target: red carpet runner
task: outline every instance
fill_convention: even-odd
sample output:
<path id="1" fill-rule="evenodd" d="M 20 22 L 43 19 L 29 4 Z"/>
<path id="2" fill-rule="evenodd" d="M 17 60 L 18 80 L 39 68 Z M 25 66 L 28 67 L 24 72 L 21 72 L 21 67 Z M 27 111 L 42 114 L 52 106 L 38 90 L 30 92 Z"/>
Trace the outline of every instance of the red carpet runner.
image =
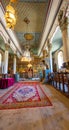
<path id="1" fill-rule="evenodd" d="M 31 107 L 37 107 L 50 106 L 52 105 L 50 101 L 44 92 L 39 83 L 40 82 L 22 82 L 15 84 L 13 88 L 3 95 L 0 99 L 0 109 L 13 109 L 17 108 L 18 110 L 18 108 Z"/>

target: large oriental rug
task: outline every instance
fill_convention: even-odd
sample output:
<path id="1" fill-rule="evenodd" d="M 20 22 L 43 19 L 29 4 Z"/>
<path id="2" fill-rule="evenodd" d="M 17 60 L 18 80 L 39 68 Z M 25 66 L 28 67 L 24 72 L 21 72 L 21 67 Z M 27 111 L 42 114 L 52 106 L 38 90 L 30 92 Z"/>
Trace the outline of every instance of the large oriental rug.
<path id="1" fill-rule="evenodd" d="M 39 82 L 18 82 L 20 83 L 16 83 L 12 89 L 8 90 L 8 92 L 3 95 L 2 96 L 0 99 L 0 109 L 13 109 L 18 108 L 16 109 L 21 108 L 36 107 L 51 106 L 52 104 L 51 102 L 44 92 L 42 87 L 41 87 Z"/>

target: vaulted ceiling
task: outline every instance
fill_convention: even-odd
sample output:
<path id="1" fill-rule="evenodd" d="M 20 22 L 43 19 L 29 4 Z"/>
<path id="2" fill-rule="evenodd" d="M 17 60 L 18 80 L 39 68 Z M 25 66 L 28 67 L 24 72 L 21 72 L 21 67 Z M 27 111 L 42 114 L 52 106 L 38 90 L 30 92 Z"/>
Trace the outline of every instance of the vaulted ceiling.
<path id="1" fill-rule="evenodd" d="M 19 41 L 21 47 L 24 52 L 25 47 L 28 45 L 31 52 L 32 53 L 35 55 L 37 54 L 39 48 L 40 42 L 40 40 L 42 33 L 45 21 L 46 15 L 48 9 L 49 3 L 51 1 L 47 0 L 17 0 L 17 2 L 13 3 L 12 4 L 13 8 L 14 7 L 16 11 L 16 20 L 17 18 L 16 24 L 14 30 L 17 37 Z M 30 33 L 32 38 L 31 40 L 26 40 L 25 35 L 26 33 Z M 7 4 L 8 6 L 9 0 L 3 0 L 2 2 L 5 10 L 6 6 Z"/>
<path id="2" fill-rule="evenodd" d="M 55 31 L 57 25 L 57 21 L 56 23 L 54 22 L 62 4 L 63 3 L 64 3 L 63 7 L 64 6 L 68 3 L 69 0 L 51 0 L 11 0 L 12 1 L 17 1 L 11 4 L 14 8 L 16 12 L 16 24 L 13 31 L 18 40 L 18 42 L 21 48 L 21 51 L 17 45 L 17 49 L 22 56 L 22 52 L 28 47 L 31 53 L 31 54 L 36 55 L 40 55 L 47 41 L 47 39 L 52 37 L 54 31 Z M 60 47 L 62 46 L 62 39 L 61 32 L 59 29 L 55 34 L 53 39 L 52 42 L 52 52 L 56 51 Z M 6 0 L 1 0 L 2 5 L 3 5 L 5 11 L 7 5 L 9 4 L 10 0 Z M 29 39 L 28 41 L 26 38 L 26 34 L 30 34 L 29 37 L 30 38 L 31 36 L 31 40 Z M 54 26 L 54 29 L 51 28 Z M 13 42 L 13 38 L 12 36 L 12 40 Z M 9 31 L 11 31 L 10 29 Z"/>

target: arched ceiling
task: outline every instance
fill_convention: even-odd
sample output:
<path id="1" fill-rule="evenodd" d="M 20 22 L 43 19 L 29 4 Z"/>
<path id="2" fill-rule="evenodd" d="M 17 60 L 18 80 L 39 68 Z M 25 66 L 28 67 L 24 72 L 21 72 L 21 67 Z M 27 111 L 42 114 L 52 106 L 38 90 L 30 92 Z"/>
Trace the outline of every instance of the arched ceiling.
<path id="1" fill-rule="evenodd" d="M 47 39 L 48 39 L 50 32 L 52 29 L 52 27 L 57 15 L 58 15 L 59 10 L 63 1 L 64 0 L 56 0 L 58 1 L 54 0 L 16 0 L 17 1 L 11 4 L 14 8 L 16 12 L 16 24 L 14 28 L 14 31 L 13 31 L 19 42 L 19 44 L 21 47 L 22 51 L 19 49 L 20 51 L 21 56 L 22 54 L 21 52 L 25 52 L 24 51 L 26 47 L 27 46 L 28 46 L 31 53 L 35 55 L 40 55 L 42 50 L 43 50 L 45 44 Z M 58 30 L 53 39 L 53 40 L 52 44 L 53 42 L 52 52 L 56 51 L 61 45 L 62 47 L 62 39 L 60 30 Z M 10 0 L 0 0 L 3 2 L 1 2 L 4 8 L 5 11 L 7 5 L 8 5 Z M 32 36 L 33 37 L 32 40 L 27 40 L 25 39 L 25 35 L 26 33 L 30 33 Z M 11 0 L 13 1 L 15 0 L 13 0 Z M 18 49 L 18 48 L 20 47 L 16 48 Z M 56 24 L 57 26 L 57 23 Z M 13 37 L 12 38 L 13 40 Z"/>
<path id="2" fill-rule="evenodd" d="M 16 35 L 18 38 L 20 45 L 22 49 L 23 50 L 24 50 L 26 45 L 28 44 L 31 52 L 35 55 L 38 53 L 39 46 L 40 44 L 40 40 L 42 33 L 45 21 L 47 11 L 50 0 L 17 0 L 17 2 L 16 3 L 12 3 L 12 6 L 15 8 L 16 12 L 16 16 L 17 20 L 14 30 L 16 34 Z M 26 34 L 24 33 L 28 33 L 32 34 L 33 38 L 32 40 L 27 41 L 24 36 Z M 4 8 L 5 9 L 9 2 L 9 0 L 2 0 L 2 1 Z M 26 18 L 26 21 L 29 21 L 29 23 L 28 25 L 25 21 Z"/>

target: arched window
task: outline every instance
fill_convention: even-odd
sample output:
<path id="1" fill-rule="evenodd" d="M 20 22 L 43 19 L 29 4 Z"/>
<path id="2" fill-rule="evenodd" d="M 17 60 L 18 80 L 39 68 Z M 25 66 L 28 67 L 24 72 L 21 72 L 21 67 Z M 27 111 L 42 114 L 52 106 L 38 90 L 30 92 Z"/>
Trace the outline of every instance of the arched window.
<path id="1" fill-rule="evenodd" d="M 2 54 L 0 52 L 0 66 L 1 68 L 2 58 Z"/>
<path id="2" fill-rule="evenodd" d="M 58 65 L 59 69 L 60 69 L 63 63 L 63 51 L 60 50 L 58 53 Z"/>

